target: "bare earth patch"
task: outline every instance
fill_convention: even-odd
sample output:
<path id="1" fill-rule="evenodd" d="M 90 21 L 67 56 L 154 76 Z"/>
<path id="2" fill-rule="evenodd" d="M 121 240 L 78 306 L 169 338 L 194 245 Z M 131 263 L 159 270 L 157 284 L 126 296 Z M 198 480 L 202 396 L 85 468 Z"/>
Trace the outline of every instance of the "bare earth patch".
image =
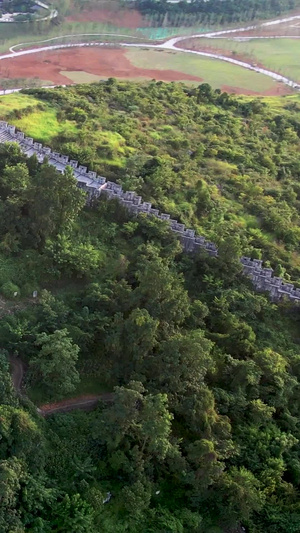
<path id="1" fill-rule="evenodd" d="M 119 27 L 136 28 L 148 26 L 140 13 L 136 10 L 132 9 L 123 10 L 118 8 L 112 9 L 102 9 L 88 10 L 84 10 L 80 13 L 67 17 L 67 22 L 99 22 L 110 23 L 115 26 Z"/>
<path id="2" fill-rule="evenodd" d="M 37 77 L 50 80 L 55 84 L 69 84 L 73 82 L 60 72 L 65 71 L 83 71 L 87 73 L 94 74 L 103 78 L 112 77 L 127 79 L 141 78 L 150 79 L 154 79 L 167 82 L 184 80 L 189 81 L 202 82 L 202 78 L 171 70 L 162 71 L 153 69 L 139 68 L 132 65 L 125 55 L 125 51 L 120 49 L 101 49 L 73 48 L 47 52 L 43 52 L 31 55 L 17 57 L 3 61 L 6 67 L 6 77 L 11 79 L 24 77 L 31 78 Z"/>
<path id="3" fill-rule="evenodd" d="M 223 92 L 232 93 L 240 95 L 259 96 L 257 95 L 266 96 L 280 96 L 289 94 L 293 94 L 293 90 L 283 84 L 277 83 L 276 85 L 274 82 L 274 87 L 272 87 L 272 89 L 265 91 L 261 93 L 256 92 L 249 89 L 246 92 L 245 90 L 238 87 L 234 87 L 226 85 L 222 85 L 221 89 Z"/>
<path id="4" fill-rule="evenodd" d="M 39 411 L 45 417 L 55 413 L 71 411 L 75 409 L 79 409 L 88 410 L 95 407 L 100 400 L 104 402 L 112 402 L 114 397 L 114 393 L 103 393 L 99 395 L 84 395 L 73 398 L 68 399 L 57 402 L 47 404 L 40 406 Z"/>

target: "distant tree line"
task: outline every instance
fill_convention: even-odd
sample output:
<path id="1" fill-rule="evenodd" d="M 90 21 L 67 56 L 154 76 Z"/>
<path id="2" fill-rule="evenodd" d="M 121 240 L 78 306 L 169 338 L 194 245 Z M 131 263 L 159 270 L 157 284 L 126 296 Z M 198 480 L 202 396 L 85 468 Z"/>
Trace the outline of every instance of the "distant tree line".
<path id="1" fill-rule="evenodd" d="M 174 26 L 187 26 L 199 23 L 214 25 L 219 25 L 243 21 L 251 21 L 280 15 L 285 12 L 296 8 L 299 4 L 299 0 L 249 0 L 242 2 L 239 0 L 195 0 L 190 3 L 183 1 L 176 3 L 169 3 L 168 0 L 136 0 L 136 6 L 143 15 L 147 15 L 149 20 L 155 25 Z"/>

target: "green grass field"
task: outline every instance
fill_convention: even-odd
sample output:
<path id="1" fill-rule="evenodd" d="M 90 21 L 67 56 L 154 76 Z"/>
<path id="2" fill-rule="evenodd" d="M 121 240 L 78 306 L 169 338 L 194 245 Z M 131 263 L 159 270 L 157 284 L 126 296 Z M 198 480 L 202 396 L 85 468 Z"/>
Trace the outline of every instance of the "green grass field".
<path id="1" fill-rule="evenodd" d="M 6 118 L 7 115 L 14 109 L 19 109 L 21 110 L 29 106 L 37 105 L 38 101 L 34 97 L 18 93 L 2 96 L 0 98 L 0 114 L 2 118 Z"/>
<path id="2" fill-rule="evenodd" d="M 73 82 L 77 84 L 89 83 L 98 82 L 103 80 L 107 80 L 109 78 L 106 76 L 102 76 L 89 73 L 82 71 L 60 71 L 60 75 L 61 74 L 68 78 Z M 117 76 L 117 79 L 123 81 L 128 81 L 143 82 L 148 81 L 154 77 L 150 74 L 147 76 L 123 77 Z M 197 85 L 197 82 L 189 81 L 191 80 L 186 80 L 183 73 L 182 79 L 178 80 L 189 85 Z"/>
<path id="3" fill-rule="evenodd" d="M 100 81 L 105 78 L 98 75 L 97 75 L 83 71 L 60 71 L 60 75 L 61 74 L 68 78 L 76 84 L 91 83 L 95 82 Z"/>
<path id="4" fill-rule="evenodd" d="M 94 22 L 65 22 L 58 26 L 52 26 L 46 27 L 41 32 L 35 33 L 34 29 L 30 31 L 29 27 L 22 26 L 15 24 L 2 24 L 0 27 L 0 52 L 5 52 L 12 46 L 21 43 L 41 43 L 41 47 L 45 40 L 56 37 L 61 38 L 56 42 L 60 42 L 76 40 L 76 42 L 91 41 L 98 40 L 111 42 L 112 41 L 127 41 L 131 42 L 130 37 L 137 37 L 144 40 L 142 32 L 138 32 L 133 29 L 116 27 L 110 24 Z M 124 34 L 124 37 L 119 37 L 112 35 L 108 35 L 113 33 Z M 91 34 L 99 34 L 85 37 L 79 36 L 84 33 Z M 72 37 L 63 38 L 64 34 Z M 22 44 L 19 48 L 23 48 Z M 49 42 L 49 45 L 54 43 Z"/>
<path id="5" fill-rule="evenodd" d="M 241 54 L 250 61 L 260 63 L 269 69 L 296 80 L 300 82 L 300 40 L 296 39 L 254 39 L 244 42 L 239 42 L 227 39 L 198 39 L 199 47 L 204 46 L 213 47 L 227 51 L 234 51 L 237 55 Z"/>
<path id="6" fill-rule="evenodd" d="M 24 131 L 30 136 L 42 142 L 46 142 L 57 135 L 62 133 L 65 131 L 69 133 L 77 131 L 76 125 L 68 120 L 63 124 L 58 122 L 57 117 L 57 113 L 55 109 L 48 108 L 44 111 L 35 111 L 29 115 L 21 118 L 12 120 L 13 124 L 23 131 Z"/>
<path id="7" fill-rule="evenodd" d="M 175 70 L 183 73 L 182 80 L 184 80 L 184 74 L 188 74 L 196 76 L 202 79 L 216 89 L 224 85 L 239 88 L 243 90 L 249 90 L 263 93 L 270 90 L 276 86 L 275 82 L 269 77 L 220 61 L 203 57 L 198 57 L 194 55 L 180 52 L 171 52 L 152 50 L 139 50 L 133 49 L 126 52 L 127 57 L 136 67 L 163 70 Z"/>
<path id="8" fill-rule="evenodd" d="M 77 129 L 75 123 L 68 121 L 62 123 L 57 120 L 57 111 L 49 105 L 43 104 L 43 110 L 35 108 L 30 114 L 22 116 L 21 118 L 9 117 L 10 112 L 17 109 L 21 110 L 30 106 L 34 108 L 40 102 L 33 97 L 16 93 L 10 95 L 0 96 L 0 118 L 2 119 L 9 118 L 10 123 L 14 125 L 36 140 L 43 142 L 46 142 L 57 135 L 63 133 L 64 131 L 76 133 Z"/>

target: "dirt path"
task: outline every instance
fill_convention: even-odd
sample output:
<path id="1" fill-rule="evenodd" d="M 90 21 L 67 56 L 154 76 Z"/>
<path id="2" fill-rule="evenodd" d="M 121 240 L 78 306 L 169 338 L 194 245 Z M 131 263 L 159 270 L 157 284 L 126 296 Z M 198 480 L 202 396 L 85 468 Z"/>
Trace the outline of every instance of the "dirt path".
<path id="1" fill-rule="evenodd" d="M 68 412 L 76 409 L 89 410 L 94 408 L 100 400 L 106 403 L 112 402 L 114 397 L 114 393 L 103 393 L 99 395 L 83 395 L 53 403 L 45 404 L 36 409 L 41 416 L 46 417 L 61 412 Z M 20 393 L 24 374 L 24 364 L 20 359 L 14 356 L 10 356 L 9 360 L 11 368 L 11 374 L 13 385 L 17 393 Z"/>
<path id="2" fill-rule="evenodd" d="M 88 410 L 92 409 L 97 405 L 100 400 L 106 403 L 112 402 L 114 397 L 113 393 L 103 393 L 99 395 L 86 395 L 73 398 L 65 400 L 58 402 L 47 404 L 39 407 L 39 412 L 45 417 L 61 412 L 68 412 L 77 409 Z"/>
<path id="3" fill-rule="evenodd" d="M 12 376 L 11 374 L 13 385 L 14 387 L 17 392 L 20 392 L 23 378 L 24 374 L 24 366 L 21 360 L 20 359 L 13 356 L 9 356 L 11 357 L 9 359 L 12 370 Z"/>

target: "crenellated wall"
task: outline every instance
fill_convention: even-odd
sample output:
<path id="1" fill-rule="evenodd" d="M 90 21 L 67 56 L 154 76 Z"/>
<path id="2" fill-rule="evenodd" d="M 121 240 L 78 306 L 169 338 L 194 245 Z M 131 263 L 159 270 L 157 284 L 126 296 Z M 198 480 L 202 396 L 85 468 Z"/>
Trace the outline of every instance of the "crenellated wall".
<path id="1" fill-rule="evenodd" d="M 68 166 L 72 167 L 74 175 L 78 182 L 78 186 L 88 194 L 88 201 L 104 193 L 111 199 L 116 199 L 132 213 L 136 214 L 143 213 L 166 221 L 170 226 L 171 231 L 177 234 L 186 253 L 194 253 L 198 250 L 205 250 L 210 256 L 218 257 L 218 250 L 215 244 L 206 240 L 203 236 L 195 235 L 195 230 L 187 228 L 176 220 L 170 218 L 170 214 L 160 213 L 158 209 L 153 208 L 151 203 L 142 201 L 142 197 L 131 191 L 124 192 L 121 186 L 113 182 L 107 181 L 105 177 L 100 176 L 81 165 L 75 160 L 69 160 L 69 157 L 56 152 L 52 152 L 50 148 L 46 147 L 29 137 L 25 137 L 24 133 L 16 131 L 16 128 L 0 120 L 0 143 L 9 142 L 17 142 L 23 152 L 29 157 L 35 153 L 40 163 L 47 157 L 49 164 L 54 166 L 62 174 Z M 300 301 L 300 289 L 295 288 L 293 284 L 285 283 L 282 278 L 274 277 L 272 268 L 263 268 L 261 260 L 242 257 L 243 273 L 250 278 L 257 291 L 268 291 L 272 300 L 277 301 L 285 296 L 294 301 Z"/>
<path id="2" fill-rule="evenodd" d="M 252 259 L 248 257 L 242 257 L 241 262 L 243 266 L 243 270 L 244 274 L 250 277 L 255 288 L 259 291 L 268 291 L 272 300 L 276 301 L 282 299 L 283 295 L 294 301 L 300 300 L 300 288 L 295 288 L 293 284 L 284 282 L 282 278 L 273 276 L 273 268 L 263 268 L 261 260 L 256 259 Z"/>

